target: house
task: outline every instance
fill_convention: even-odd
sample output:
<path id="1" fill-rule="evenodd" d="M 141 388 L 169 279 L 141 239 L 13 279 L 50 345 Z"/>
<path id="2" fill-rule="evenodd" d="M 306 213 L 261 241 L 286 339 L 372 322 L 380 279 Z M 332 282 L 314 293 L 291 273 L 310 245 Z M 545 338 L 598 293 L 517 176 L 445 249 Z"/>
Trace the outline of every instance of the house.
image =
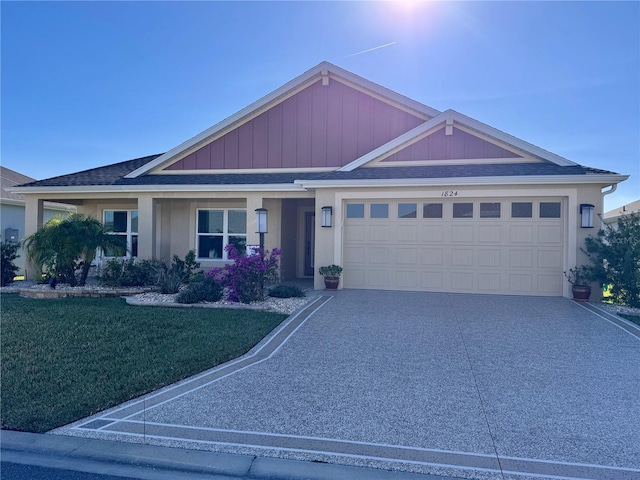
<path id="1" fill-rule="evenodd" d="M 264 208 L 269 212 L 265 248 L 282 248 L 282 279 L 313 277 L 316 290 L 324 287 L 316 267 L 335 263 L 344 266 L 341 288 L 379 289 L 498 294 L 569 296 L 569 287 L 562 272 L 584 260 L 580 248 L 586 235 L 599 228 L 604 196 L 628 176 L 582 166 L 452 110 L 438 111 L 324 61 L 242 110 L 167 152 L 22 185 L 14 190 L 27 197 L 27 234 L 42 224 L 44 200 L 75 204 L 80 212 L 104 219 L 138 257 L 165 259 L 194 249 L 204 269 L 220 265 L 226 260 L 225 244 L 241 247 L 259 244 L 255 210 Z"/>
<path id="2" fill-rule="evenodd" d="M 24 239 L 25 233 L 25 199 L 23 195 L 10 192 L 9 189 L 17 185 L 35 181 L 35 179 L 19 173 L 5 167 L 0 166 L 0 241 L 4 242 L 19 243 Z M 70 212 L 75 212 L 75 207 L 58 203 L 46 202 L 43 206 L 43 220 L 44 222 L 57 215 L 66 214 Z M 25 271 L 25 264 L 24 253 L 21 247 L 17 251 L 19 258 L 14 262 L 19 269 L 19 275 L 24 275 Z"/>
<path id="3" fill-rule="evenodd" d="M 605 224 L 617 224 L 619 218 L 628 215 L 632 213 L 640 213 L 640 199 L 635 201 L 618 208 L 610 210 L 604 213 L 603 220 Z"/>

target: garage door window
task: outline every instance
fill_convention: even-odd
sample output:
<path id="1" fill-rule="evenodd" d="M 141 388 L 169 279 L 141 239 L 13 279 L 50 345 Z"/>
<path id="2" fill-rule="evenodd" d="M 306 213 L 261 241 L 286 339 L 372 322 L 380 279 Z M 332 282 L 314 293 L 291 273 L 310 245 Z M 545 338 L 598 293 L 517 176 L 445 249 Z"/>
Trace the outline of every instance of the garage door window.
<path id="1" fill-rule="evenodd" d="M 511 218 L 532 218 L 532 202 L 513 202 L 511 205 Z"/>
<path id="2" fill-rule="evenodd" d="M 351 218 L 352 219 L 357 218 L 361 219 L 364 218 L 364 204 L 347 204 L 346 212 L 347 218 Z"/>
<path id="3" fill-rule="evenodd" d="M 498 201 L 497 203 L 480 203 L 480 218 L 500 218 L 501 214 L 501 205 Z"/>
<path id="4" fill-rule="evenodd" d="M 473 203 L 453 203 L 453 218 L 473 218 Z"/>
<path id="5" fill-rule="evenodd" d="M 427 219 L 431 218 L 435 218 L 439 219 L 443 218 L 443 203 L 423 203 L 423 218 Z"/>
<path id="6" fill-rule="evenodd" d="M 398 203 L 398 219 L 405 218 L 417 218 L 417 203 Z"/>
<path id="7" fill-rule="evenodd" d="M 539 217 L 542 218 L 561 218 L 561 206 L 560 202 L 540 202 Z"/>
<path id="8" fill-rule="evenodd" d="M 381 218 L 385 219 L 389 217 L 389 205 L 385 203 L 386 204 L 370 204 L 370 218 Z"/>

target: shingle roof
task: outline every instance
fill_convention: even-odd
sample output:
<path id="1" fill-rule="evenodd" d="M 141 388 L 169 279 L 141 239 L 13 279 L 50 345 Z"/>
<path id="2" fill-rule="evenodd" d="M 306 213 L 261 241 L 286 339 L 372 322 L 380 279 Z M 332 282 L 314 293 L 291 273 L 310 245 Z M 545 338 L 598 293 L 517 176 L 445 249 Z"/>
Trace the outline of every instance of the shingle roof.
<path id="1" fill-rule="evenodd" d="M 161 155 L 157 154 L 126 161 L 110 165 L 87 170 L 75 173 L 58 176 L 43 180 L 26 183 L 19 186 L 39 187 L 48 186 L 96 186 L 115 185 L 122 177 Z"/>
<path id="2" fill-rule="evenodd" d="M 24 196 L 20 194 L 8 192 L 6 189 L 28 182 L 36 180 L 32 178 L 12 170 L 5 167 L 0 167 L 0 198 L 4 200 L 24 201 Z"/>
<path id="3" fill-rule="evenodd" d="M 541 176 L 611 174 L 616 173 L 577 165 L 561 166 L 550 163 L 514 163 L 459 165 L 384 167 L 372 168 L 361 167 L 352 171 L 314 172 L 255 173 L 201 174 L 179 174 L 145 175 L 135 178 L 123 178 L 129 173 L 160 156 L 152 155 L 111 165 L 25 184 L 20 186 L 41 187 L 78 186 L 192 185 L 250 185 L 291 184 L 298 180 L 330 181 L 335 180 L 360 180 L 383 179 L 452 178 L 523 176 Z"/>

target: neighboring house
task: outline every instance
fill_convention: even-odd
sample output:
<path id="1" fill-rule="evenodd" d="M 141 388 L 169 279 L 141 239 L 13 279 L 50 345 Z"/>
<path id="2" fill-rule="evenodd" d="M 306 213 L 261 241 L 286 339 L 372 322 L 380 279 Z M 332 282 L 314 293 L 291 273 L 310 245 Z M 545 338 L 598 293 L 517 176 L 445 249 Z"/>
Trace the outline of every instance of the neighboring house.
<path id="1" fill-rule="evenodd" d="M 628 215 L 632 213 L 640 213 L 640 200 L 635 201 L 604 213 L 603 220 L 605 224 L 617 224 L 619 218 Z"/>
<path id="2" fill-rule="evenodd" d="M 267 248 L 282 248 L 282 278 L 315 277 L 315 289 L 324 287 L 316 267 L 335 263 L 343 266 L 342 288 L 562 296 L 571 295 L 562 271 L 584 261 L 580 248 L 586 235 L 600 227 L 604 193 L 628 176 L 579 165 L 452 110 L 437 111 L 324 61 L 260 100 L 165 153 L 26 184 L 13 190 L 27 196 L 27 234 L 35 231 L 41 220 L 43 200 L 75 203 L 81 212 L 104 219 L 138 257 L 168 260 L 174 253 L 183 256 L 192 248 L 204 268 L 219 266 L 226 260 L 225 244 L 258 245 L 255 209 L 268 209 Z M 594 225 L 581 228 L 581 212 L 590 213 Z"/>
<path id="3" fill-rule="evenodd" d="M 20 194 L 10 192 L 7 190 L 17 185 L 35 181 L 36 180 L 7 168 L 0 166 L 0 180 L 1 184 L 0 203 L 0 240 L 19 243 L 25 238 L 25 197 Z M 76 211 L 74 206 L 56 203 L 46 202 L 43 206 L 43 221 L 45 222 L 56 215 L 65 214 Z M 19 258 L 14 262 L 19 268 L 19 275 L 23 275 L 25 263 L 24 254 L 21 246 L 18 251 Z"/>

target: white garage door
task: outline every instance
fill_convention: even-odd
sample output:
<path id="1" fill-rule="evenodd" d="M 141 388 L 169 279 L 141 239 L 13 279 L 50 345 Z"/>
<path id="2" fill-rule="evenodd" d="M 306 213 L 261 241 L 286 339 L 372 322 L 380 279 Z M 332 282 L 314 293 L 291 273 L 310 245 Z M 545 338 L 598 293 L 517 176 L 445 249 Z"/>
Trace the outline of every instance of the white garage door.
<path id="1" fill-rule="evenodd" d="M 344 288 L 353 288 L 432 291 L 437 292 L 465 292 L 561 296 L 563 281 L 563 250 L 565 230 L 565 216 L 562 199 L 556 198 L 537 198 L 490 200 L 457 198 L 438 200 L 392 200 L 348 201 L 345 205 L 343 262 L 344 266 Z"/>

